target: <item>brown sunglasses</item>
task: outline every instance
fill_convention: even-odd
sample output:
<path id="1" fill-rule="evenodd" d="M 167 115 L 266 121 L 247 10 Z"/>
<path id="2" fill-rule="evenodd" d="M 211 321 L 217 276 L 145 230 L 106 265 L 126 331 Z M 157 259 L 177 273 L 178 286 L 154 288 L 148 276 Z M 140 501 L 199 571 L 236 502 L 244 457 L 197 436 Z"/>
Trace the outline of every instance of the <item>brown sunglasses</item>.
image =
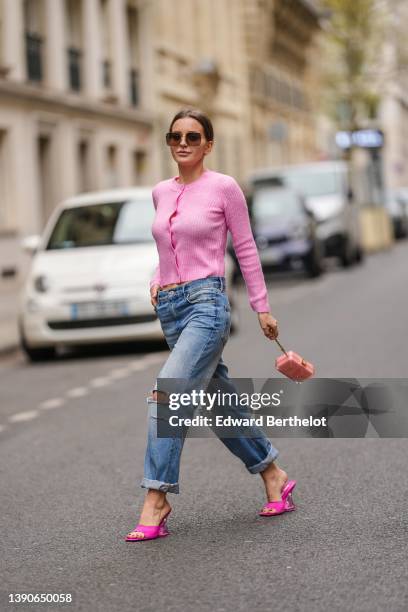
<path id="1" fill-rule="evenodd" d="M 166 135 L 166 144 L 169 146 L 174 146 L 180 144 L 182 137 L 182 132 L 167 132 Z M 199 146 L 201 143 L 201 133 L 192 131 L 186 133 L 186 141 L 187 145 L 192 146 Z"/>

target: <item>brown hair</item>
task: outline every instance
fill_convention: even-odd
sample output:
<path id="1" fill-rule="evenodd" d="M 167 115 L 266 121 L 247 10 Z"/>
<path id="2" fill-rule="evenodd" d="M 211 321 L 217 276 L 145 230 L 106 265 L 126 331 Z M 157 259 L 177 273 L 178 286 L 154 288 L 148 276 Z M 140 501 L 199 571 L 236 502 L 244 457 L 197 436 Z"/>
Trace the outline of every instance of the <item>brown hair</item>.
<path id="1" fill-rule="evenodd" d="M 214 132 L 212 123 L 208 116 L 199 110 L 190 108 L 185 108 L 178 112 L 173 118 L 170 125 L 169 131 L 171 131 L 172 127 L 176 120 L 186 117 L 190 117 L 198 121 L 203 127 L 205 136 L 208 141 L 214 141 Z"/>

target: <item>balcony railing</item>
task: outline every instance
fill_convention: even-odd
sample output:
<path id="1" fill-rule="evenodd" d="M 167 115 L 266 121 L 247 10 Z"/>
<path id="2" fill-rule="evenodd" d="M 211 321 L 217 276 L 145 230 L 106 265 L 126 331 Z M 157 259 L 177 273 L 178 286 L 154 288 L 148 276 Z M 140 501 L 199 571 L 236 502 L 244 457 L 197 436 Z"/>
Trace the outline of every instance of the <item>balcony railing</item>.
<path id="1" fill-rule="evenodd" d="M 77 91 L 81 91 L 81 57 L 82 53 L 78 48 L 72 47 L 67 48 L 68 67 L 68 71 L 69 85 L 71 90 Z"/>
<path id="2" fill-rule="evenodd" d="M 139 71 L 133 67 L 129 72 L 129 90 L 130 102 L 132 106 L 139 106 Z"/>
<path id="3" fill-rule="evenodd" d="M 30 32 L 26 32 L 25 36 L 26 40 L 26 56 L 27 74 L 28 80 L 37 82 L 41 81 L 43 77 L 42 64 L 42 52 L 43 38 L 38 34 Z"/>

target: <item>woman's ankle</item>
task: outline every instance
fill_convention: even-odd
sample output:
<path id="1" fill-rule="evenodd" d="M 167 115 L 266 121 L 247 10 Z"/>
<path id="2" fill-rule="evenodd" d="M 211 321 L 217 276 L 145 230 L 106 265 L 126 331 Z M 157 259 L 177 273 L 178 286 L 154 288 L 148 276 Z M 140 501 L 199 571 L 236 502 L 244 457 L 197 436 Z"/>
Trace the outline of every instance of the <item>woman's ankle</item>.
<path id="1" fill-rule="evenodd" d="M 169 505 L 165 493 L 155 490 L 149 490 L 145 498 L 145 506 L 159 510 L 163 508 L 167 505 Z"/>
<path id="2" fill-rule="evenodd" d="M 266 469 L 261 472 L 260 473 L 264 481 L 270 480 L 281 479 L 287 476 L 286 472 L 281 468 L 274 462 L 273 462 L 268 465 Z"/>

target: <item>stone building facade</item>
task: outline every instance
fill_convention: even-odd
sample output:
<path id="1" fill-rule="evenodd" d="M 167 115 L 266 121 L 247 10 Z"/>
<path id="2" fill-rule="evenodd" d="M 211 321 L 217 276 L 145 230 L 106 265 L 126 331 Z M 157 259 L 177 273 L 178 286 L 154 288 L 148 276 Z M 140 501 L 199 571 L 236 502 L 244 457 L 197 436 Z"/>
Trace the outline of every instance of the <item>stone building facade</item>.
<path id="1" fill-rule="evenodd" d="M 256 167 L 299 162 L 315 158 L 318 153 L 316 143 L 316 118 L 313 101 L 317 94 L 314 69 L 315 64 L 318 60 L 315 39 L 319 29 L 319 15 L 313 4 L 308 1 L 265 0 L 261 2 L 246 0 L 244 4 L 245 39 L 249 78 L 249 118 L 251 133 L 250 137 L 253 147 L 252 167 Z"/>
<path id="2" fill-rule="evenodd" d="M 318 27 L 318 16 L 308 0 L 0 0 L 0 296 L 13 296 L 22 280 L 29 260 L 20 247 L 21 237 L 41 231 L 57 202 L 76 193 L 117 186 L 148 185 L 175 174 L 178 170 L 164 142 L 171 118 L 181 107 L 194 106 L 208 112 L 214 124 L 215 140 L 212 154 L 205 159 L 208 167 L 235 176 L 241 183 L 253 168 L 266 164 L 296 161 L 313 157 L 315 136 L 313 111 L 310 103 L 308 82 L 314 34 Z"/>

